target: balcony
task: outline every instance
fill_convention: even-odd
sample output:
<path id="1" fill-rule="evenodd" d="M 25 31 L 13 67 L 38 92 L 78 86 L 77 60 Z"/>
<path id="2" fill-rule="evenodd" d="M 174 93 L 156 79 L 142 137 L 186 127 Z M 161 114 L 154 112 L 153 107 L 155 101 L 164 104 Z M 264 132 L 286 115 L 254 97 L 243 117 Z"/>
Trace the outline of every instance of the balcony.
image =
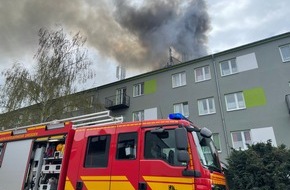
<path id="1" fill-rule="evenodd" d="M 126 108 L 129 108 L 130 104 L 130 97 L 126 95 L 122 94 L 120 95 L 112 96 L 105 98 L 105 108 L 109 110 L 114 110 Z"/>

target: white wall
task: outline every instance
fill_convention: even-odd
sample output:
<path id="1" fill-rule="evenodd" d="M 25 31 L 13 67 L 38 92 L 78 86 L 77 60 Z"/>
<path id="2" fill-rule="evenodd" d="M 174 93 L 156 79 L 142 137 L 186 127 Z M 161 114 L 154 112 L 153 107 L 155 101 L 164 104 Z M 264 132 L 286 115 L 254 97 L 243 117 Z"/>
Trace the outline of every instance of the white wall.
<path id="1" fill-rule="evenodd" d="M 272 144 L 273 146 L 277 146 L 276 139 L 274 134 L 273 127 L 266 127 L 264 128 L 259 128 L 251 129 L 251 134 L 252 142 L 253 144 L 257 143 L 262 142 L 266 143 L 267 141 L 267 140 L 271 139 L 272 140 Z"/>
<path id="2" fill-rule="evenodd" d="M 144 112 L 144 120 L 158 119 L 157 118 L 157 108 L 151 108 L 149 109 L 145 109 Z"/>
<path id="3" fill-rule="evenodd" d="M 255 53 L 252 53 L 248 54 L 241 56 L 236 57 L 236 60 L 239 73 L 240 72 L 246 71 L 258 68 L 258 66 L 256 58 Z"/>

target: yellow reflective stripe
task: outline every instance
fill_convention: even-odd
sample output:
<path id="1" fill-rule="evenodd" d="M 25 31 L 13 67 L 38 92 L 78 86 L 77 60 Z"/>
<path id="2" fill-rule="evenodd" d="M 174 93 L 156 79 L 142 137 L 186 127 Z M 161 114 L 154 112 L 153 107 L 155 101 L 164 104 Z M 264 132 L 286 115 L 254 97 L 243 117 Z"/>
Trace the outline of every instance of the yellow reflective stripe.
<path id="1" fill-rule="evenodd" d="M 149 187 L 150 187 L 151 190 L 167 190 L 171 189 L 180 190 L 194 190 L 195 188 L 193 184 L 185 184 L 169 183 L 163 183 L 159 182 L 161 183 L 153 182 L 147 182 Z"/>
<path id="2" fill-rule="evenodd" d="M 65 190 L 74 190 L 74 188 L 68 177 L 66 177 L 65 188 Z"/>
<path id="3" fill-rule="evenodd" d="M 193 170 L 194 168 L 193 159 L 193 155 L 192 155 L 190 143 L 188 141 L 188 151 L 190 159 L 189 164 L 189 168 Z"/>
<path id="4" fill-rule="evenodd" d="M 128 181 L 112 181 L 111 184 L 111 190 L 134 190 L 134 188 L 130 182 Z"/>
<path id="5" fill-rule="evenodd" d="M 51 136 L 50 139 L 63 139 L 64 137 L 64 135 L 60 135 L 56 136 Z"/>
<path id="6" fill-rule="evenodd" d="M 97 189 L 104 190 L 108 190 L 110 186 L 110 178 L 112 177 L 108 176 L 81 176 L 81 178 L 84 183 L 84 184 L 88 190 L 93 190 L 97 187 L 99 188 Z"/>
<path id="7" fill-rule="evenodd" d="M 110 181 L 84 181 L 84 185 L 86 186 L 87 190 L 96 190 L 96 186 L 98 190 L 109 190 L 110 188 Z"/>
<path id="8" fill-rule="evenodd" d="M 143 176 L 143 177 L 145 180 L 146 181 L 162 182 L 180 183 L 184 183 L 193 184 L 194 182 L 194 178 L 190 178 L 174 177 L 167 177 L 151 176 Z"/>
<path id="9" fill-rule="evenodd" d="M 111 190 L 134 190 L 134 188 L 130 182 L 129 182 L 127 177 L 125 176 L 111 176 Z"/>
<path id="10" fill-rule="evenodd" d="M 149 187 L 153 190 L 162 190 L 175 189 L 190 190 L 194 190 L 194 178 L 190 178 L 174 177 L 169 177 L 151 176 L 143 176 Z"/>
<path id="11" fill-rule="evenodd" d="M 40 126 L 38 126 L 27 128 L 27 131 L 33 130 L 42 129 L 46 127 L 47 126 L 42 125 Z"/>
<path id="12" fill-rule="evenodd" d="M 48 137 L 44 137 L 40 138 L 37 138 L 36 141 L 47 141 L 48 139 Z"/>
<path id="13" fill-rule="evenodd" d="M 125 180 L 125 181 L 129 179 L 125 176 L 111 176 L 111 180 L 114 181 L 115 180 L 116 181 L 120 181 Z"/>
<path id="14" fill-rule="evenodd" d="M 226 185 L 226 181 L 224 176 L 216 174 L 211 174 L 211 178 L 212 184 Z"/>
<path id="15" fill-rule="evenodd" d="M 10 135 L 11 133 L 11 131 L 7 131 L 9 132 L 1 132 L 0 135 Z"/>
<path id="16" fill-rule="evenodd" d="M 81 178 L 84 183 L 84 184 L 88 190 L 95 190 L 96 187 L 101 190 L 109 190 L 107 189 L 116 190 L 134 190 L 134 189 L 133 185 L 129 182 L 127 177 L 125 176 L 81 176 Z"/>

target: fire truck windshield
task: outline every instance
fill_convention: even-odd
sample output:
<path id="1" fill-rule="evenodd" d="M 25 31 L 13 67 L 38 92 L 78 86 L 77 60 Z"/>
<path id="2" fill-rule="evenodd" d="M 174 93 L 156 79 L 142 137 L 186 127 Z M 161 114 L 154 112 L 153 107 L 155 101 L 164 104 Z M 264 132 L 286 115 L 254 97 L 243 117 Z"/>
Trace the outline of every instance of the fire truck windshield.
<path id="1" fill-rule="evenodd" d="M 204 166 L 210 170 L 213 171 L 221 172 L 221 165 L 220 165 L 216 149 L 211 138 L 202 137 L 199 132 L 192 132 L 192 134 L 196 143 L 196 147 L 199 155 L 199 158 L 203 166 Z"/>

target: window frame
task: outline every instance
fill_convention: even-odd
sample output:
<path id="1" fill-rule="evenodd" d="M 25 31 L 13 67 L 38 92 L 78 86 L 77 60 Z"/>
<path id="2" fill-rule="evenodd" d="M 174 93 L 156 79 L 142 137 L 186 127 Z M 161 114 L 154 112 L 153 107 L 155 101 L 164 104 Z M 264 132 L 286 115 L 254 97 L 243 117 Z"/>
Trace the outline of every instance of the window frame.
<path id="1" fill-rule="evenodd" d="M 178 73 L 172 74 L 172 88 L 176 88 L 178 87 L 185 86 L 186 84 L 186 73 L 187 72 L 183 71 Z"/>
<path id="2" fill-rule="evenodd" d="M 218 133 L 213 133 L 211 138 L 215 146 L 217 151 L 220 153 L 222 152 L 221 142 L 220 138 L 220 134 Z M 218 141 L 218 147 L 217 145 L 215 140 L 214 142 L 214 136 L 216 136 Z"/>
<path id="3" fill-rule="evenodd" d="M 246 109 L 246 104 L 243 92 L 241 91 L 242 92 L 237 92 L 233 93 L 225 94 L 225 98 L 226 108 L 227 111 L 233 111 Z M 231 95 L 234 95 L 235 103 L 235 108 L 231 109 L 233 108 L 229 108 L 229 103 L 227 97 Z M 240 94 L 242 95 L 243 105 L 245 106 L 240 106 L 239 103 L 238 96 L 236 95 Z"/>
<path id="4" fill-rule="evenodd" d="M 208 64 L 207 66 L 199 67 L 194 69 L 195 78 L 195 82 L 201 82 L 206 81 L 211 79 L 211 74 L 210 67 Z M 200 81 L 197 76 L 197 71 L 200 70 L 201 68 L 202 78 Z M 207 67 L 208 69 L 209 76 L 207 79 L 206 75 L 207 77 L 205 70 Z"/>
<path id="5" fill-rule="evenodd" d="M 231 134 L 232 146 L 233 144 L 232 148 L 236 150 L 243 150 L 247 150 L 247 145 L 245 137 L 245 132 L 248 132 L 250 137 L 250 146 L 253 142 L 252 143 L 252 138 L 251 131 L 249 130 L 243 130 L 239 131 L 232 131 Z M 241 140 L 243 147 L 240 149 L 240 147 L 234 147 L 234 139 L 233 135 L 234 133 L 238 133 L 241 134 L 242 142 Z"/>
<path id="6" fill-rule="evenodd" d="M 216 112 L 216 108 L 215 104 L 214 97 L 209 97 L 207 98 L 199 99 L 198 102 L 198 110 L 199 116 L 208 115 L 215 114 Z M 203 101 L 207 101 L 206 102 L 207 109 L 206 110 L 208 110 L 206 113 L 204 108 L 202 113 L 201 111 L 201 106 L 200 108 L 201 104 L 203 108 L 205 107 L 203 105 Z M 211 102 L 213 106 L 213 112 L 210 111 L 211 110 L 209 105 L 210 105 L 209 99 L 210 100 L 212 100 L 212 102 Z"/>
<path id="7" fill-rule="evenodd" d="M 143 115 L 145 114 L 144 110 L 140 110 L 138 111 L 134 111 L 132 114 L 132 121 L 143 121 L 145 116 Z M 134 118 L 135 114 L 141 114 L 141 118 L 140 120 L 138 115 L 138 120 L 135 120 L 135 116 Z"/>
<path id="8" fill-rule="evenodd" d="M 186 117 L 189 117 L 189 106 L 188 102 L 180 102 L 182 103 L 177 103 L 173 104 L 173 109 L 174 113 L 180 113 Z M 175 106 L 180 106 L 181 110 L 181 112 L 177 111 Z M 185 106 L 187 106 L 187 109 L 186 111 L 185 109 L 186 107 Z M 186 112 L 187 111 L 187 114 Z"/>
<path id="9" fill-rule="evenodd" d="M 111 134 L 108 134 L 104 135 L 99 135 L 91 136 L 87 137 L 86 150 L 84 158 L 83 167 L 86 168 L 107 168 L 109 164 L 110 150 L 111 138 L 112 140 Z M 96 147 L 92 145 L 92 139 L 98 137 L 99 139 L 103 137 L 106 137 L 106 143 L 104 157 L 106 158 L 103 160 L 107 161 L 105 163 L 105 165 L 96 165 L 96 163 L 99 164 L 98 162 L 89 164 L 87 163 L 88 157 L 93 155 L 89 155 L 89 151 L 91 147 L 91 146 Z M 101 155 L 97 156 L 100 157 L 100 156 Z M 101 146 L 96 146 L 99 147 Z"/>
<path id="10" fill-rule="evenodd" d="M 236 58 L 231 58 L 233 59 L 229 59 L 227 60 L 221 61 L 219 65 L 220 65 L 220 70 L 222 78 L 223 76 L 227 76 L 239 73 L 238 69 L 238 65 L 236 61 Z M 224 70 L 222 68 L 222 64 L 227 64 L 229 68 L 229 72 L 228 74 L 224 74 Z M 233 65 L 232 67 L 233 62 L 232 62 L 233 60 L 236 66 L 236 71 L 233 71 Z"/>
<path id="11" fill-rule="evenodd" d="M 169 165 L 175 167 L 176 167 L 184 166 L 184 163 L 179 162 L 177 159 L 177 153 L 178 149 L 177 149 L 175 140 L 174 131 L 175 128 L 165 128 L 165 131 L 163 132 L 168 132 L 168 139 L 171 135 L 172 137 L 172 138 L 167 140 L 171 141 L 174 140 L 173 144 L 172 142 L 171 142 L 173 146 L 167 148 L 171 149 L 169 151 L 165 148 L 161 146 L 160 145 L 165 142 L 164 138 L 159 137 L 161 138 L 155 137 L 159 135 L 151 133 L 151 129 L 148 129 L 144 134 L 144 140 L 143 145 L 144 147 L 143 156 L 145 160 L 160 160 L 165 162 Z M 160 156 L 158 156 L 152 154 L 152 150 L 154 150 L 153 146 L 156 146 L 160 148 L 159 150 L 161 154 L 157 154 Z M 173 152 L 173 154 L 170 154 L 170 152 Z M 170 162 L 170 160 L 172 161 L 174 162 Z M 171 157 L 172 159 L 168 158 Z M 166 151 L 166 152 L 164 151 L 165 149 Z"/>
<path id="12" fill-rule="evenodd" d="M 125 87 L 120 88 L 116 89 L 116 93 L 115 104 L 117 105 L 122 104 L 126 104 L 126 100 L 127 88 Z"/>
<path id="13" fill-rule="evenodd" d="M 289 56 L 288 58 L 287 56 L 285 60 L 285 57 L 283 55 L 282 48 L 286 48 L 287 47 L 289 51 L 290 54 L 290 51 L 290 43 L 288 44 L 287 44 L 279 46 L 279 50 L 281 58 L 283 63 L 286 62 L 290 62 L 290 55 Z"/>
<path id="14" fill-rule="evenodd" d="M 120 133 L 119 132 L 117 141 L 116 156 L 116 160 L 136 160 L 137 158 L 137 149 L 138 143 L 137 145 L 138 141 L 138 133 L 136 132 L 130 132 L 126 133 Z M 133 150 L 134 156 L 133 158 L 119 158 L 119 152 L 120 154 L 119 149 L 120 151 L 119 147 L 120 139 L 122 135 L 129 135 L 131 134 L 135 135 L 133 136 L 134 144 Z M 124 136 L 123 138 L 125 138 Z"/>
<path id="15" fill-rule="evenodd" d="M 89 106 L 91 109 L 94 105 L 94 99 L 95 99 L 94 95 L 91 95 L 89 98 Z"/>
<path id="16" fill-rule="evenodd" d="M 140 83 L 134 84 L 133 87 L 133 97 L 138 97 L 144 95 L 144 82 L 142 82 Z"/>

